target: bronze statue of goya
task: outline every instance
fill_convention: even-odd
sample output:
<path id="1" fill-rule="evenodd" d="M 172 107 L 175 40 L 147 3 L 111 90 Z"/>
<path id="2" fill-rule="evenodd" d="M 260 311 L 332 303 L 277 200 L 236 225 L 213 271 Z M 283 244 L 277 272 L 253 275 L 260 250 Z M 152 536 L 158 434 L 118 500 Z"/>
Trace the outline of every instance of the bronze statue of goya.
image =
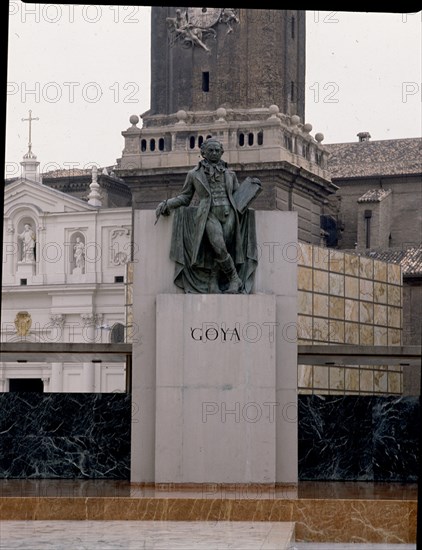
<path id="1" fill-rule="evenodd" d="M 156 208 L 157 221 L 161 215 L 168 216 L 174 210 L 174 216 L 170 257 L 176 264 L 174 278 L 175 284 L 187 293 L 228 293 L 232 294 L 251 293 L 258 260 L 255 221 L 255 212 L 248 206 L 262 190 L 262 184 L 258 178 L 248 177 L 240 185 L 235 173 L 229 169 L 222 157 L 224 151 L 221 142 L 213 138 L 208 138 L 201 146 L 202 159 L 197 166 L 188 172 L 181 193 L 175 197 L 162 201 Z M 190 206 L 195 194 L 199 199 L 199 206 Z"/>

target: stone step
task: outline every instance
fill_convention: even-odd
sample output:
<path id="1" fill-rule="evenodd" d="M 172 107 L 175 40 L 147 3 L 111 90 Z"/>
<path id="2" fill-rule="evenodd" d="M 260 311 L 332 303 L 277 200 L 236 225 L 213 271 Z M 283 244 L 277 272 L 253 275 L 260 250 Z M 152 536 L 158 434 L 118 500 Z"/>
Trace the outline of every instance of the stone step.
<path id="1" fill-rule="evenodd" d="M 123 550 L 129 548 L 167 550 L 179 548 L 185 550 L 288 550 L 294 546 L 294 524 L 290 522 L 223 522 L 146 521 L 112 521 L 60 521 L 52 523 L 47 521 L 36 521 L 24 522 L 10 521 L 2 522 L 1 535 L 1 548 L 18 548 L 30 550 L 48 547 L 52 544 L 56 550 L 65 550 L 71 548 L 87 548 L 91 550 L 109 548 L 119 548 Z"/>
<path id="2" fill-rule="evenodd" d="M 314 498 L 217 498 L 185 495 L 179 491 L 177 496 L 161 496 L 157 494 L 151 497 L 119 496 L 21 496 L 0 496 L 0 519 L 5 520 L 31 520 L 144 521 L 162 521 L 253 522 L 258 525 L 262 522 L 295 523 L 295 540 L 307 542 L 360 543 L 416 543 L 417 499 L 400 499 Z"/>

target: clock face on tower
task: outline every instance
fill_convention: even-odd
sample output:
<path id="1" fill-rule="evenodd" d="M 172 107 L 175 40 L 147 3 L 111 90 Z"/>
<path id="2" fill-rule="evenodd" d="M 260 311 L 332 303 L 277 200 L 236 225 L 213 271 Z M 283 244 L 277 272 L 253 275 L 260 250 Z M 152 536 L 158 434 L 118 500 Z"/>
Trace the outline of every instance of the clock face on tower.
<path id="1" fill-rule="evenodd" d="M 222 9 L 223 8 L 191 7 L 187 9 L 188 19 L 189 23 L 198 28 L 205 29 L 211 27 L 217 23 L 221 15 Z"/>

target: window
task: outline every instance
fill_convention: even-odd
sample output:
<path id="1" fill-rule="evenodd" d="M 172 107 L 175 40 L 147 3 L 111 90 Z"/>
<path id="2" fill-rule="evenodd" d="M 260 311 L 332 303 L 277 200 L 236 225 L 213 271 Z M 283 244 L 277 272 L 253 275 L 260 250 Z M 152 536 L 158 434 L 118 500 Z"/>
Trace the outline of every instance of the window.
<path id="1" fill-rule="evenodd" d="M 322 166 L 322 153 L 317 151 L 316 153 L 315 151 L 315 160 L 318 165 Z"/>
<path id="2" fill-rule="evenodd" d="M 150 149 L 151 151 L 155 151 L 156 143 L 155 144 L 155 139 L 151 139 L 150 142 Z"/>
<path id="3" fill-rule="evenodd" d="M 161 138 L 159 139 L 159 143 L 158 147 L 160 151 L 164 151 L 165 144 L 164 139 L 165 138 Z"/>
<path id="4" fill-rule="evenodd" d="M 254 141 L 254 135 L 253 133 L 249 133 L 248 136 L 248 145 L 251 146 L 253 145 Z"/>
<path id="5" fill-rule="evenodd" d="M 257 141 L 258 145 L 263 145 L 263 132 L 262 130 L 258 132 L 257 137 Z"/>
<path id="6" fill-rule="evenodd" d="M 117 283 L 123 283 L 124 281 L 124 276 L 115 276 L 114 278 L 114 282 Z"/>
<path id="7" fill-rule="evenodd" d="M 209 92 L 210 81 L 209 78 L 209 72 L 203 72 L 202 75 L 202 91 L 205 92 Z"/>
<path id="8" fill-rule="evenodd" d="M 146 151 L 147 147 L 147 143 L 145 139 L 142 139 L 141 142 L 141 151 L 144 152 Z"/>
<path id="9" fill-rule="evenodd" d="M 364 213 L 365 222 L 366 240 L 366 248 L 370 248 L 371 238 L 370 231 L 371 227 L 370 224 L 372 215 L 372 211 L 370 210 L 365 210 Z"/>
<path id="10" fill-rule="evenodd" d="M 295 18 L 293 15 L 291 18 L 291 38 L 294 39 L 295 37 Z"/>
<path id="11" fill-rule="evenodd" d="M 244 146 L 245 142 L 245 137 L 243 133 L 240 133 L 238 139 L 239 146 Z"/>
<path id="12" fill-rule="evenodd" d="M 9 392 L 29 392 L 44 393 L 44 385 L 42 379 L 20 379 L 9 379 Z"/>
<path id="13" fill-rule="evenodd" d="M 20 279 L 20 285 L 22 286 L 26 286 L 27 284 L 27 280 L 26 278 L 24 279 Z"/>
<path id="14" fill-rule="evenodd" d="M 195 147 L 195 137 L 193 136 L 191 136 L 189 140 L 189 145 L 190 149 L 194 149 Z"/>
<path id="15" fill-rule="evenodd" d="M 292 102 L 295 101 L 295 85 L 294 81 L 291 81 L 290 92 L 291 100 Z"/>

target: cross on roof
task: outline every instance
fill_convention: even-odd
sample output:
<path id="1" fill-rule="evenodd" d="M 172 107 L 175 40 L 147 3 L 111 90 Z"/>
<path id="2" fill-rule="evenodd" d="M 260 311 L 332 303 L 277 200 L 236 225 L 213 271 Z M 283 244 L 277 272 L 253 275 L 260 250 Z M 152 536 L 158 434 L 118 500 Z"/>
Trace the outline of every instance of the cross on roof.
<path id="1" fill-rule="evenodd" d="M 32 121 L 39 120 L 39 117 L 32 117 L 32 110 L 29 110 L 29 117 L 27 118 L 22 118 L 22 121 L 29 121 L 29 140 L 28 145 L 29 149 L 28 153 L 31 153 L 32 144 L 31 135 L 31 125 Z"/>

